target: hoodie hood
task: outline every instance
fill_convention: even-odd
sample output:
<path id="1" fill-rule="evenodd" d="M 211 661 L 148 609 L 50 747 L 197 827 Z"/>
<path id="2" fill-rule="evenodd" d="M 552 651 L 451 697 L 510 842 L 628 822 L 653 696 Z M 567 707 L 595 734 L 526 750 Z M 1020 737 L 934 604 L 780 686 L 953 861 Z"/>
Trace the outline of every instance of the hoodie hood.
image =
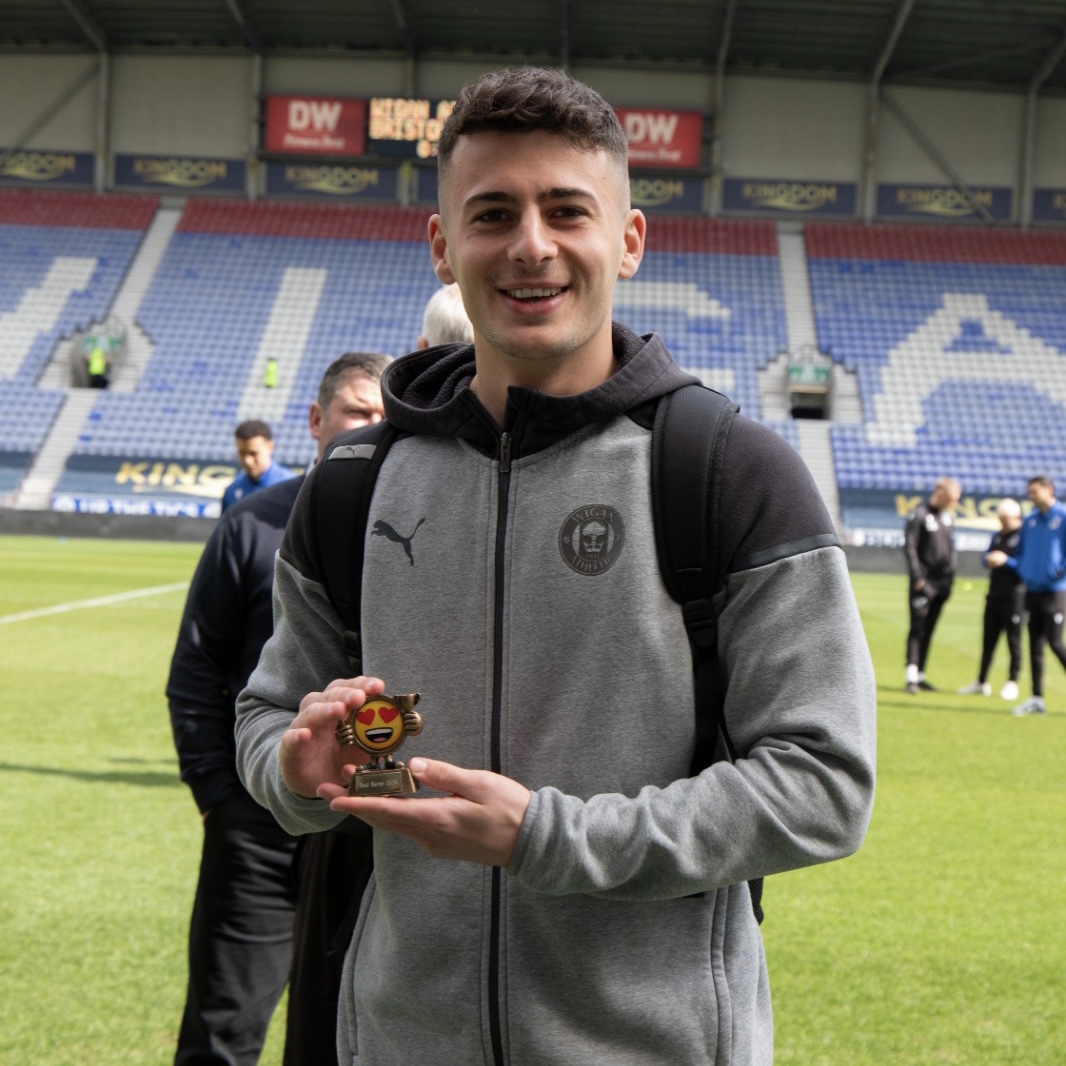
<path id="1" fill-rule="evenodd" d="M 628 412 L 698 379 L 680 370 L 657 334 L 641 336 L 614 322 L 611 339 L 620 366 L 609 379 L 593 389 L 572 396 L 552 396 L 533 389 L 510 387 L 506 425 L 523 453 L 535 452 L 594 422 Z M 381 380 L 386 418 L 401 431 L 428 435 L 460 437 L 489 453 L 495 449 L 500 437 L 500 428 L 470 387 L 476 369 L 473 346 L 449 344 L 415 352 L 392 363 Z"/>

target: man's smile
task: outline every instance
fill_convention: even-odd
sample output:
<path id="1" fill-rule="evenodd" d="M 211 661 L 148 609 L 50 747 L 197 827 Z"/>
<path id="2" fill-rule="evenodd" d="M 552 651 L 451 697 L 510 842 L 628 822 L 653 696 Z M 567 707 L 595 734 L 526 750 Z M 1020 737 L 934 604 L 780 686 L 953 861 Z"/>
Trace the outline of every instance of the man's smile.
<path id="1" fill-rule="evenodd" d="M 525 300 L 546 298 L 558 295 L 564 291 L 563 287 L 548 287 L 532 288 L 525 288 L 507 289 L 503 290 L 510 296 L 515 299 Z"/>

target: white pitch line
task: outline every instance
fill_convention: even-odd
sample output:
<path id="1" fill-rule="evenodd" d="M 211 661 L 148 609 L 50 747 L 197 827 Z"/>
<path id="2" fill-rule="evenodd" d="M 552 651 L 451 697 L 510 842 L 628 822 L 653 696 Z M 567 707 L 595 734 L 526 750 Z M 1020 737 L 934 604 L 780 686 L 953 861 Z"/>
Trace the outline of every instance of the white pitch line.
<path id="1" fill-rule="evenodd" d="M 181 590 L 188 587 L 188 581 L 173 584 L 135 590 L 87 600 L 71 602 L 0 617 L 0 624 L 7 624 L 84 609 L 111 605 L 133 599 Z"/>

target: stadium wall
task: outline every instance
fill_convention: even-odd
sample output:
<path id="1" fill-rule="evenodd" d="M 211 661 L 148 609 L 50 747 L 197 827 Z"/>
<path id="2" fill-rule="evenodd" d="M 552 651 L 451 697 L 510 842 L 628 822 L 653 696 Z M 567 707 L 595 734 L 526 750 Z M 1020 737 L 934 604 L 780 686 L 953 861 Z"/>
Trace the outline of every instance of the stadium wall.
<path id="1" fill-rule="evenodd" d="M 862 83 L 737 76 L 725 79 L 721 160 L 727 176 L 859 183 L 863 178 L 868 87 Z M 111 151 L 247 158 L 256 107 L 253 98 L 254 61 L 250 57 L 117 55 L 109 58 Z M 889 87 L 886 91 L 968 184 L 1018 187 L 1026 97 L 1007 93 Z M 338 58 L 271 57 L 262 61 L 261 90 L 265 94 L 414 95 L 445 99 L 484 68 L 483 63 L 427 61 L 414 66 L 397 61 Z M 12 55 L 0 65 L 0 148 L 9 147 L 91 69 L 95 60 L 86 56 Z M 625 67 L 578 67 L 574 70 L 619 106 L 649 106 L 710 111 L 714 97 L 712 72 L 635 72 Z M 944 183 L 945 176 L 888 107 L 880 107 L 877 177 L 879 181 Z M 28 141 L 28 149 L 95 152 L 99 90 L 93 77 Z M 1066 187 L 1066 100 L 1041 99 L 1037 108 L 1034 186 Z"/>
<path id="2" fill-rule="evenodd" d="M 149 516 L 79 514 L 67 514 L 51 511 L 23 511 L 0 508 L 0 535 L 24 535 L 58 537 L 190 542 L 205 542 L 217 521 L 197 518 L 161 518 Z M 844 549 L 851 571 L 904 574 L 906 570 L 901 549 L 884 547 L 860 547 L 845 545 Z M 988 576 L 982 564 L 982 552 L 958 552 L 959 575 L 965 577 Z"/>
<path id="3" fill-rule="evenodd" d="M 167 57 L 131 56 L 113 60 L 112 85 L 111 136 L 113 152 L 233 157 L 243 157 L 249 149 L 252 114 L 250 106 L 252 60 L 248 58 L 209 60 L 185 56 Z"/>

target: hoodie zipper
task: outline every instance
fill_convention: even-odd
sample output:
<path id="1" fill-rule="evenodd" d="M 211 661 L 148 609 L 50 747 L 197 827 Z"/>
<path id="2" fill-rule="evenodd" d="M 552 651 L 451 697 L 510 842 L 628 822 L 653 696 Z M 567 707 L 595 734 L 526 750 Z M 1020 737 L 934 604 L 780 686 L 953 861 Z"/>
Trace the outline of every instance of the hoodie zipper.
<path id="1" fill-rule="evenodd" d="M 498 493 L 496 524 L 494 568 L 494 633 L 492 713 L 490 736 L 491 751 L 490 760 L 492 772 L 502 773 L 501 738 L 502 695 L 502 676 L 504 556 L 507 529 L 512 438 L 512 434 L 506 431 L 501 434 L 499 446 Z M 502 894 L 502 870 L 494 865 L 492 869 L 489 976 L 489 1023 L 494 1062 L 499 1066 L 504 1064 L 500 1003 L 500 950 Z"/>

